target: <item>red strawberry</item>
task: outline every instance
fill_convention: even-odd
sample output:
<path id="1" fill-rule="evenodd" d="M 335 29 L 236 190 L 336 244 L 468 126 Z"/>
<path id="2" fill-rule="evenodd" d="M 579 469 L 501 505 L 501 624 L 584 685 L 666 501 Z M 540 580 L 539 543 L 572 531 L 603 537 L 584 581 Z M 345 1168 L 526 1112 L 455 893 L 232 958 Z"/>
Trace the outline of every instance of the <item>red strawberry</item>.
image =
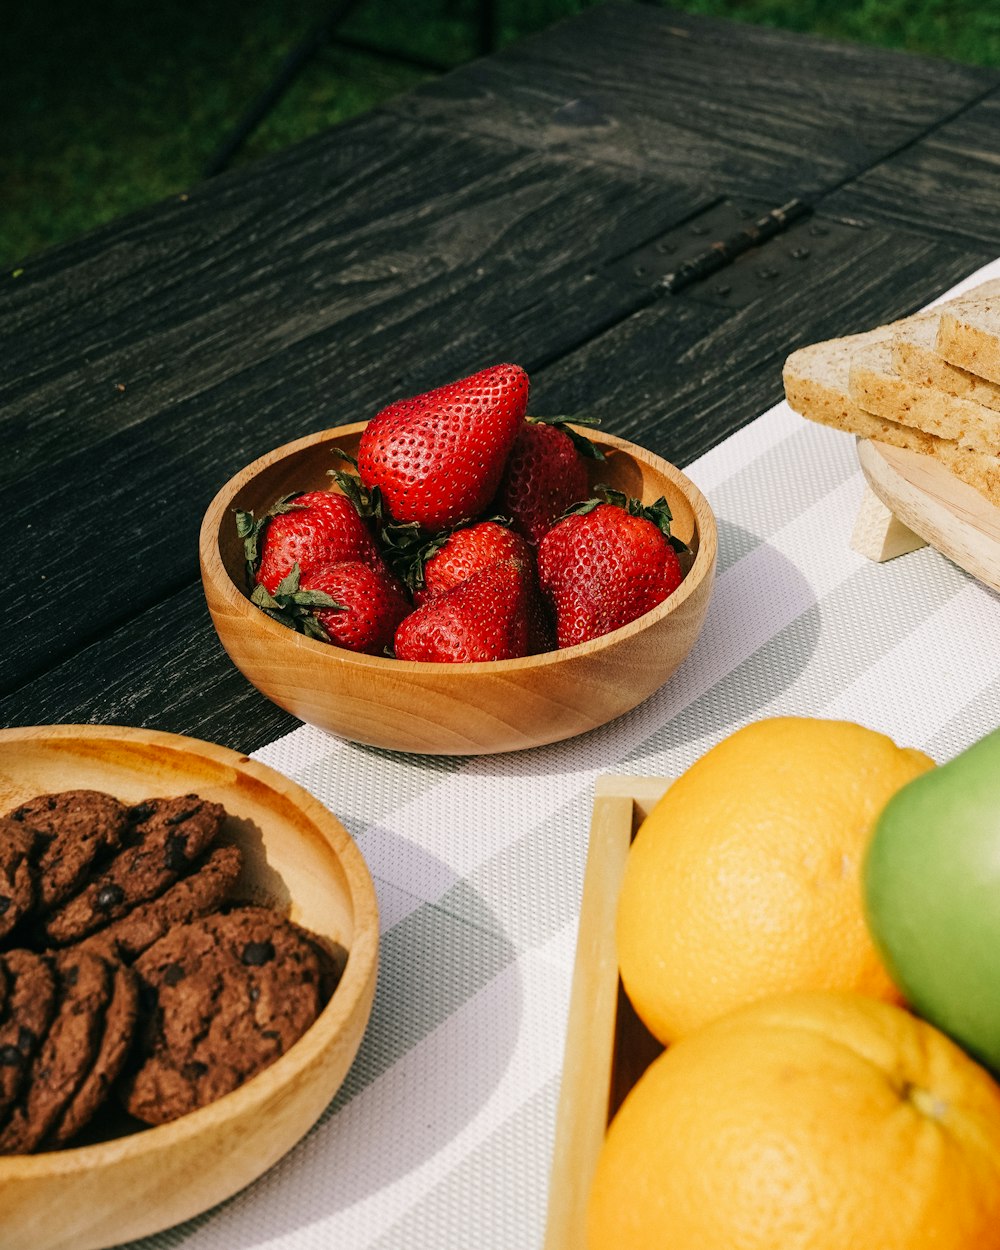
<path id="1" fill-rule="evenodd" d="M 250 598 L 271 616 L 302 633 L 354 651 L 377 655 L 385 654 L 391 646 L 397 627 L 412 609 L 400 584 L 385 570 L 376 570 L 355 560 L 317 566 L 308 576 L 300 577 L 297 564 L 272 595 L 260 584 Z"/>
<path id="2" fill-rule="evenodd" d="M 357 465 L 362 483 L 370 492 L 377 488 L 392 519 L 403 524 L 415 524 L 432 533 L 483 513 L 496 492 L 508 454 L 520 428 L 527 405 L 529 382 L 523 368 L 503 363 L 437 389 L 389 404 L 370 421 L 360 440 Z"/>
<path id="3" fill-rule="evenodd" d="M 523 537 L 495 521 L 489 520 L 454 530 L 425 548 L 413 572 L 414 602 L 420 605 L 447 592 L 476 572 L 501 559 L 517 559 L 534 568 L 534 554 Z"/>
<path id="4" fill-rule="evenodd" d="M 591 499 L 575 513 L 558 522 L 544 537 L 538 549 L 539 580 L 555 611 L 557 647 L 563 648 L 594 638 L 626 624 L 651 610 L 675 590 L 684 576 L 677 550 L 685 551 L 684 545 L 669 536 L 670 512 L 664 498 L 646 508 L 616 491 L 604 490 L 608 502 Z"/>
<path id="5" fill-rule="evenodd" d="M 343 561 L 359 561 L 376 570 L 383 569 L 383 561 L 373 538 L 354 504 L 343 495 L 321 490 L 283 496 L 258 521 L 250 512 L 237 512 L 237 531 L 244 539 L 249 576 L 274 595 L 280 582 L 297 563 L 302 577 L 308 577 L 317 567 Z"/>
<path id="6" fill-rule="evenodd" d="M 527 655 L 531 590 L 527 567 L 517 560 L 509 559 L 496 562 L 477 572 L 448 592 L 416 609 L 399 626 L 394 640 L 397 659 L 445 663 L 462 663 L 516 658 Z"/>
<path id="7" fill-rule="evenodd" d="M 528 417 L 523 424 L 509 456 L 496 502 L 497 511 L 510 518 L 512 526 L 537 546 L 546 532 L 569 507 L 587 499 L 590 494 L 589 477 L 584 457 L 603 460 L 603 454 L 588 440 L 560 420 Z"/>

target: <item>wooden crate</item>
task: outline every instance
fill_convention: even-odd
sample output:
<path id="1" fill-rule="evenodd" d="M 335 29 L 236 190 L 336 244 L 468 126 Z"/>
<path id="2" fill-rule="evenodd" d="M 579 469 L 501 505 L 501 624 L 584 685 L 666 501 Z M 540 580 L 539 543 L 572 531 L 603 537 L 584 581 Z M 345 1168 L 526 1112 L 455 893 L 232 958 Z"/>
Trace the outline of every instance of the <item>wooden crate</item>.
<path id="1" fill-rule="evenodd" d="M 639 825 L 671 783 L 662 777 L 602 776 L 596 781 L 580 916 L 552 1164 L 544 1250 L 581 1250 L 585 1243 L 585 1210 L 592 1177 L 607 1125 L 628 1091 L 662 1048 L 637 1017 L 623 991 L 618 972 L 614 927 L 618 896 L 628 850 Z"/>

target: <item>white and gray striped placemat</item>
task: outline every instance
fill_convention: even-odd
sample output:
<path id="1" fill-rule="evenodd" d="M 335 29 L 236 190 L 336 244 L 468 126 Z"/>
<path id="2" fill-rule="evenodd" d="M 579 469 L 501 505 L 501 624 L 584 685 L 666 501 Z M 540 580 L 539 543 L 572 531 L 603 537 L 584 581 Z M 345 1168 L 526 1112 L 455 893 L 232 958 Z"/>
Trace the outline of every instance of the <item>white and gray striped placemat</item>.
<path id="1" fill-rule="evenodd" d="M 852 437 L 810 424 L 781 403 L 686 469 L 712 504 L 719 524 L 719 570 L 706 625 L 693 652 L 668 684 L 632 714 L 572 742 L 489 759 L 418 757 L 355 746 L 305 726 L 256 753 L 258 758 L 304 785 L 336 813 L 358 842 L 375 879 L 382 915 L 381 971 L 371 1023 L 345 1085 L 317 1127 L 266 1176 L 228 1202 L 195 1220 L 132 1245 L 141 1250 L 531 1250 L 541 1244 L 577 920 L 594 778 L 601 773 L 675 776 L 721 738 L 750 720 L 781 713 L 853 719 L 945 760 L 1000 724 L 1000 598 L 929 547 L 879 566 L 847 545 L 863 487 Z M 997 261 L 955 288 L 1000 274 Z"/>

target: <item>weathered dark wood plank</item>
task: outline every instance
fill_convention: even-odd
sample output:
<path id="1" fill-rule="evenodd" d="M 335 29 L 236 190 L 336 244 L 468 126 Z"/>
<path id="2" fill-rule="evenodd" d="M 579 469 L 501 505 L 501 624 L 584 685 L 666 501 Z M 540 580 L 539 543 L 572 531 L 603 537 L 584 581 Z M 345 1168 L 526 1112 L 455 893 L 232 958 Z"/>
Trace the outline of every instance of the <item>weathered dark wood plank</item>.
<path id="1" fill-rule="evenodd" d="M 781 371 L 786 356 L 798 346 L 863 330 L 911 313 L 991 258 L 992 251 L 944 244 L 916 234 L 872 228 L 857 231 L 855 246 L 832 259 L 806 283 L 788 282 L 688 341 L 670 330 L 683 316 L 684 306 L 699 300 L 698 288 L 662 298 L 658 303 L 547 368 L 534 384 L 540 408 L 561 411 L 587 405 L 615 432 L 651 448 L 673 462 L 685 465 L 783 398 Z M 756 264 L 752 256 L 735 263 L 740 266 Z"/>
<path id="2" fill-rule="evenodd" d="M 7 470 L 5 531 L 20 556 L 23 595 L 41 605 L 55 587 L 71 613 L 35 612 L 26 630 L 23 605 L 9 598 L 0 603 L 0 629 L 7 637 L 0 691 L 13 687 L 195 578 L 199 520 L 216 490 L 241 466 L 287 439 L 370 415 L 387 402 L 507 357 L 533 370 L 628 315 L 640 302 L 635 290 L 601 277 L 605 263 L 695 210 L 702 199 L 685 189 L 481 140 L 413 134 L 397 143 L 391 167 L 380 161 L 291 224 L 263 211 L 259 228 L 215 232 L 229 243 L 197 253 L 167 303 L 142 265 L 119 287 L 126 311 L 115 313 L 110 291 L 104 318 L 73 326 L 69 310 L 45 324 L 36 308 L 24 317 L 6 362 L 21 393 L 9 403 L 0 429 L 21 457 Z M 706 327 L 724 313 L 704 308 L 688 315 Z M 368 155 L 385 145 L 385 121 L 376 125 Z M 110 378 L 120 378 L 127 390 L 116 395 Z"/>
<path id="3" fill-rule="evenodd" d="M 556 355 L 632 307 L 628 294 L 588 284 L 587 270 L 690 214 L 704 201 L 703 193 L 582 167 L 506 144 L 422 132 L 383 117 L 306 147 L 294 162 L 284 155 L 246 175 L 198 190 L 183 209 L 173 202 L 60 252 L 6 285 L 0 308 L 4 350 L 0 358 L 0 436 L 12 452 L 0 462 L 0 483 L 9 483 L 44 466 L 53 474 L 60 462 L 130 429 L 137 441 L 165 437 L 151 425 L 215 422 L 221 448 L 240 424 L 260 431 L 256 451 L 266 450 L 276 431 L 317 428 L 364 415 L 364 405 L 495 356 L 500 348 Z M 260 418 L 272 399 L 284 411 L 288 424 Z M 359 392 L 351 380 L 368 372 L 368 388 Z"/>
<path id="4" fill-rule="evenodd" d="M 399 98 L 390 106 L 401 118 L 474 131 L 667 177 L 727 193 L 764 195 L 779 203 L 793 194 L 810 195 L 828 190 L 922 134 L 1000 82 L 1000 73 L 846 42 L 802 37 L 768 28 L 702 18 L 644 5 L 610 5 L 591 9 L 496 56 L 473 63 Z"/>
<path id="5" fill-rule="evenodd" d="M 835 186 L 944 121 L 1000 80 L 994 73 L 635 8 L 593 10 L 565 28 L 462 71 L 435 88 L 41 258 L 0 291 L 0 431 L 7 540 L 18 556 L 19 587 L 0 607 L 0 713 L 11 722 L 115 718 L 194 732 L 250 750 L 290 726 L 236 675 L 210 631 L 196 578 L 197 530 L 212 493 L 241 465 L 287 438 L 368 415 L 385 402 L 502 358 L 519 360 L 533 375 L 535 411 L 597 411 L 607 427 L 685 463 L 765 408 L 780 395 L 780 363 L 794 346 L 907 312 L 993 254 L 972 231 L 945 247 L 919 231 L 862 230 L 800 277 L 730 308 L 694 289 L 640 312 L 646 293 L 624 280 L 615 261 L 700 211 L 719 190 L 775 203 L 789 194 Z M 977 197 L 983 195 L 997 142 L 969 111 L 980 166 L 972 175 Z M 900 155 L 898 194 L 928 175 Z"/>
<path id="6" fill-rule="evenodd" d="M 1000 91 L 994 91 L 989 97 L 896 156 L 874 167 L 843 187 L 830 201 L 830 209 L 887 225 L 896 225 L 937 238 L 951 238 L 991 246 L 995 255 L 1000 245 Z"/>
<path id="7" fill-rule="evenodd" d="M 164 729 L 221 743 L 247 753 L 293 729 L 300 723 L 260 695 L 229 661 L 214 632 L 199 585 L 191 585 L 150 608 L 125 626 L 83 648 L 71 658 L 13 694 L 0 699 L 0 724 L 7 727 L 38 724 L 71 723 L 117 724 Z"/>
<path id="8" fill-rule="evenodd" d="M 607 429 L 639 441 L 683 466 L 781 398 L 781 366 L 787 353 L 803 343 L 847 332 L 906 314 L 989 258 L 989 253 L 942 246 L 917 235 L 871 229 L 857 232 L 857 248 L 831 262 L 814 286 L 790 283 L 727 317 L 705 323 L 697 289 L 664 299 L 533 374 L 536 411 L 594 411 Z M 150 725 L 207 738 L 250 752 L 297 724 L 261 698 L 232 666 L 214 635 L 198 584 L 188 584 L 163 602 L 155 603 L 0 700 L 0 724 L 94 721 Z"/>

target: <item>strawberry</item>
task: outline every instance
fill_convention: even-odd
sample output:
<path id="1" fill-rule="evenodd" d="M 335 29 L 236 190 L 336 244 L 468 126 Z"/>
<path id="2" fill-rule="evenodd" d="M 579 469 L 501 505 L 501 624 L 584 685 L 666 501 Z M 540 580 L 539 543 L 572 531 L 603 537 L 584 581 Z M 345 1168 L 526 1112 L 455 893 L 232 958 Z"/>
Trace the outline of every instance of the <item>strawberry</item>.
<path id="1" fill-rule="evenodd" d="M 447 592 L 413 611 L 400 625 L 395 635 L 395 654 L 398 659 L 444 663 L 462 663 L 517 658 L 527 654 L 531 589 L 527 566 L 514 558 L 495 562 L 480 570 Z"/>
<path id="2" fill-rule="evenodd" d="M 544 537 L 537 552 L 540 583 L 555 612 L 557 647 L 564 648 L 603 635 L 643 615 L 669 596 L 683 580 L 680 556 L 688 549 L 669 534 L 671 514 L 664 498 L 646 507 L 616 491 L 603 489 L 605 500 L 591 499 L 555 525 Z"/>
<path id="3" fill-rule="evenodd" d="M 527 404 L 529 380 L 519 365 L 501 364 L 415 397 L 399 400 L 382 409 L 368 424 L 361 437 L 357 461 L 360 478 L 367 491 L 378 491 L 386 510 L 397 523 L 418 525 L 431 534 L 483 513 L 496 492 L 508 454 L 521 427 Z"/>
<path id="4" fill-rule="evenodd" d="M 377 655 L 385 654 L 390 649 L 397 627 L 412 609 L 400 584 L 384 569 L 374 569 L 358 561 L 344 561 L 316 566 L 310 574 L 301 576 L 297 563 L 272 594 L 260 583 L 251 596 L 252 601 L 282 623 L 307 635 L 354 651 Z"/>
<path id="5" fill-rule="evenodd" d="M 303 578 L 319 566 L 349 560 L 359 561 L 376 570 L 383 569 L 383 561 L 375 542 L 354 503 L 343 495 L 321 490 L 286 495 L 275 502 L 258 521 L 251 512 L 237 511 L 237 532 L 244 540 L 249 579 L 262 585 L 273 595 L 282 579 L 297 565 Z"/>
<path id="6" fill-rule="evenodd" d="M 534 554 L 525 539 L 497 521 L 488 520 L 450 531 L 425 546 L 418 556 L 408 579 L 414 588 L 414 602 L 420 605 L 447 592 L 476 572 L 501 559 L 516 558 L 534 568 Z"/>
<path id="7" fill-rule="evenodd" d="M 572 506 L 587 499 L 590 494 L 589 478 L 585 458 L 604 459 L 603 453 L 587 439 L 560 419 L 527 417 L 519 432 L 507 462 L 495 506 L 497 511 L 510 518 L 512 526 L 536 546 L 559 517 Z M 594 424 L 594 419 L 582 418 L 581 423 Z"/>

